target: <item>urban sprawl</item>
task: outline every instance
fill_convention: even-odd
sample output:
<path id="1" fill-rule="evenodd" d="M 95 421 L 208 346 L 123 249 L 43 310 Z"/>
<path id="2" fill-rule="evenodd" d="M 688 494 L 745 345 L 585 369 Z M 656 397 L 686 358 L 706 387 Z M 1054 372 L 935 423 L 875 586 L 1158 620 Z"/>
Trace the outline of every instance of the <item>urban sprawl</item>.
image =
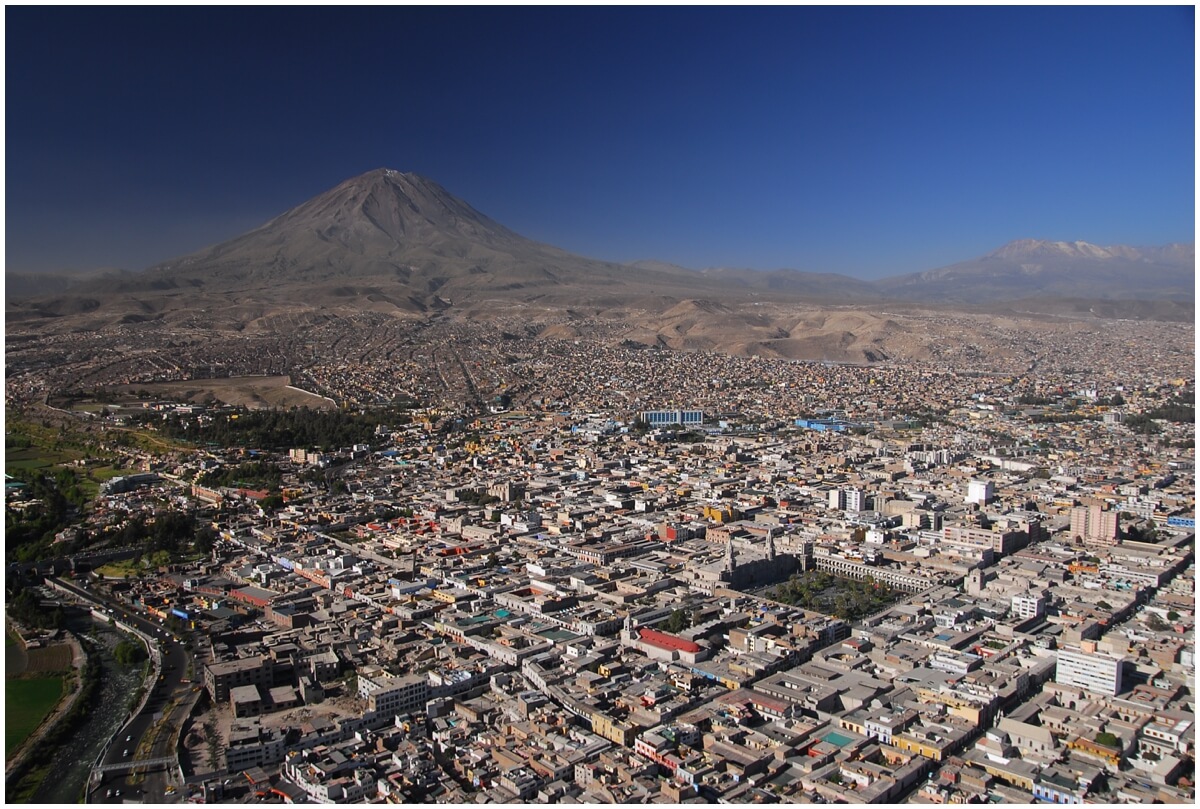
<path id="1" fill-rule="evenodd" d="M 1164 415 L 1195 402 L 1190 325 L 1120 323 L 1029 338 L 1014 331 L 1005 357 L 972 361 L 970 346 L 949 344 L 928 362 L 858 366 L 673 351 L 519 332 L 517 325 L 390 326 L 373 320 L 336 338 L 315 324 L 303 346 L 246 338 L 242 354 L 196 343 L 149 364 L 133 350 L 98 350 L 72 373 L 87 390 L 272 370 L 337 403 L 340 416 L 404 401 L 367 439 L 347 446 L 213 446 L 157 452 L 121 446 L 127 468 L 64 535 L 113 536 L 93 550 L 121 559 L 121 530 L 171 510 L 188 513 L 215 537 L 209 549 L 123 577 L 91 571 L 89 590 L 192 639 L 197 697 L 177 736 L 181 797 L 299 802 L 1055 802 L 1194 802 L 1195 423 Z M 255 418 L 251 411 L 151 395 L 71 418 L 145 431 L 193 430 Z M 76 357 L 68 336 L 42 343 L 44 362 L 9 367 L 9 405 L 55 405 L 53 367 Z M 7 494 L 7 508 L 24 508 L 19 488 Z"/>

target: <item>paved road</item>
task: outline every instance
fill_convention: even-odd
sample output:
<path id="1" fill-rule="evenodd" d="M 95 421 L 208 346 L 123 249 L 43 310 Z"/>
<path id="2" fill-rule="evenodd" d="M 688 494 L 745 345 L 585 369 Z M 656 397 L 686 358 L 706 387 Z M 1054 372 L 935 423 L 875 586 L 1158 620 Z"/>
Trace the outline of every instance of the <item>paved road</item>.
<path id="1" fill-rule="evenodd" d="M 185 647 L 185 637 L 175 636 L 155 619 L 145 617 L 89 587 L 82 587 L 72 582 L 55 579 L 56 583 L 82 598 L 104 606 L 117 619 L 158 640 L 162 663 L 161 673 L 151 685 L 151 690 L 143 708 L 117 735 L 101 761 L 103 765 L 122 764 L 141 759 L 174 758 L 173 737 L 186 718 L 198 696 L 199 682 L 183 682 L 198 679 L 202 664 L 196 662 L 192 676 L 188 678 L 188 664 L 193 659 Z M 89 802 L 122 802 L 127 799 L 159 803 L 181 797 L 178 791 L 170 795 L 165 792 L 169 784 L 179 787 L 177 767 L 158 766 L 148 770 L 144 768 L 123 772 L 104 773 L 103 781 L 89 789 Z"/>

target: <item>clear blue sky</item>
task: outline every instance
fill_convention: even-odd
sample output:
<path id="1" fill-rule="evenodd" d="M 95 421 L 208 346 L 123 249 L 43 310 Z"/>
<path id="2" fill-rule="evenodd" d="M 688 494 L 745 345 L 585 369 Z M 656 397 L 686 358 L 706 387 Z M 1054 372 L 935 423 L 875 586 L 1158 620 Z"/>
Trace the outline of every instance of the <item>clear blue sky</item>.
<path id="1" fill-rule="evenodd" d="M 101 9 L 10 7 L 6 8 L 6 266 L 11 270 L 142 268 L 231 238 L 356 174 L 381 166 L 423 174 L 522 235 L 594 257 L 620 261 L 654 258 L 691 266 L 788 267 L 872 277 L 922 270 L 978 256 L 1014 238 L 1081 239 L 1101 244 L 1151 245 L 1194 240 L 1194 9 L 1187 7 L 820 8 L 370 9 L 354 11 L 305 8 Z"/>

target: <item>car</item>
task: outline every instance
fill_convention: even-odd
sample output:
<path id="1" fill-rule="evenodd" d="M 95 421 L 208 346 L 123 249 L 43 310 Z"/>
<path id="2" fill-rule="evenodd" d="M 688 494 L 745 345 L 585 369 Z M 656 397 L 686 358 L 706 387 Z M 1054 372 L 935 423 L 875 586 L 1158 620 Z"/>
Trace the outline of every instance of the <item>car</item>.
<path id="1" fill-rule="evenodd" d="M 118 788 L 115 792 L 115 797 L 120 797 L 121 795 L 121 790 L 119 789 Z"/>
<path id="2" fill-rule="evenodd" d="M 128 758 L 130 754 L 130 750 L 126 748 L 123 752 L 123 756 L 124 758 Z"/>
<path id="3" fill-rule="evenodd" d="M 131 735 L 127 735 L 125 742 L 129 743 L 132 739 L 132 737 Z"/>

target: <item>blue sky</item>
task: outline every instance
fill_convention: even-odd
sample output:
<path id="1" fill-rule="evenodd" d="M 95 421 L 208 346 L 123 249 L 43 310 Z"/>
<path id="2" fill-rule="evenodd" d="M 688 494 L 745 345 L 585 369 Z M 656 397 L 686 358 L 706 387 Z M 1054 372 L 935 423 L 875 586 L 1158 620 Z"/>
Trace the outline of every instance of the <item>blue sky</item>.
<path id="1" fill-rule="evenodd" d="M 1019 237 L 1146 245 L 1194 241 L 1194 9 L 1189 7 L 818 8 L 372 9 L 260 8 L 146 9 L 6 8 L 6 262 L 8 270 L 140 269 L 239 235 L 351 176 L 380 166 L 421 173 L 516 232 L 588 256 L 620 261 L 654 258 L 693 267 L 728 266 L 838 272 L 869 278 L 928 269 L 977 256 Z"/>

